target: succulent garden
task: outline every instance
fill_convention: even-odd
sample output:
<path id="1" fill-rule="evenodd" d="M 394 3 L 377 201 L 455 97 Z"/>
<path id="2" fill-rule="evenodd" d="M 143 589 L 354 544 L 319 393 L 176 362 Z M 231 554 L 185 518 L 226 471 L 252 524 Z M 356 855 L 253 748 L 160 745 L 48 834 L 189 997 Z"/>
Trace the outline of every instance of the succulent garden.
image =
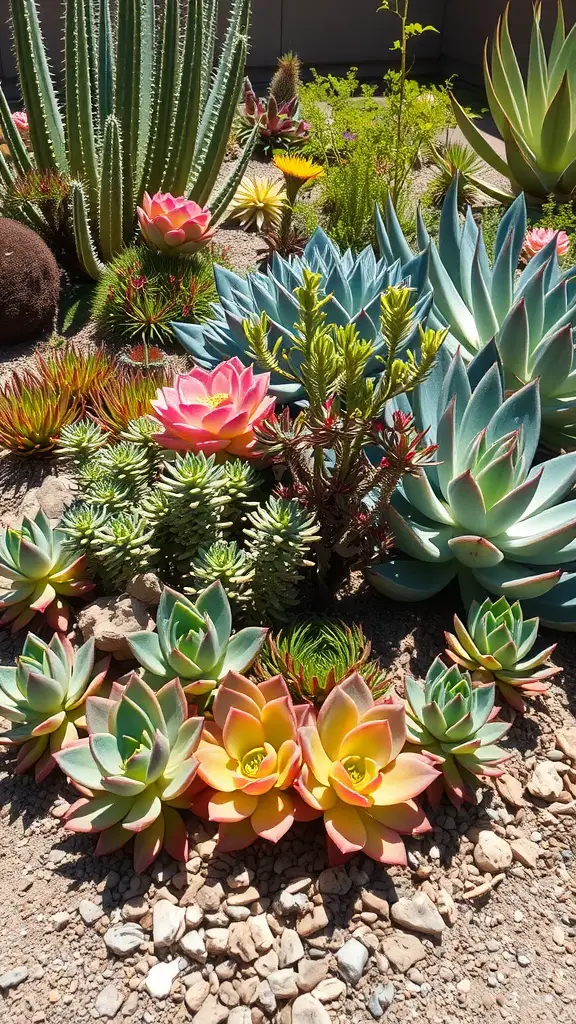
<path id="1" fill-rule="evenodd" d="M 529 6 L 530 60 L 522 65 L 504 9 L 485 51 L 484 86 L 492 126 L 455 79 L 423 83 L 412 74 L 413 40 L 437 29 L 411 20 L 408 0 L 384 0 L 379 11 L 398 28 L 393 67 L 376 85 L 307 69 L 294 52 L 282 54 L 267 88 L 247 79 L 251 0 L 231 0 L 224 29 L 217 0 L 65 0 L 61 71 L 52 68 L 35 0 L 11 0 L 11 29 L 18 70 L 16 92 L 0 91 L 0 309 L 3 345 L 0 379 L 0 670 L 1 826 L 8 866 L 17 805 L 28 822 L 22 844 L 50 806 L 55 850 L 84 858 L 80 930 L 92 927 L 123 977 L 101 967 L 79 1018 L 142 1015 L 147 1024 L 192 1018 L 196 1024 L 327 1024 L 341 1020 L 451 1020 L 568 1021 L 576 1003 L 576 910 L 568 908 L 576 810 L 575 648 L 576 593 L 576 26 L 567 28 L 561 0 L 551 41 L 542 30 L 542 5 Z M 415 964 L 442 954 L 443 931 L 498 926 L 489 906 L 509 884 L 517 930 L 528 888 L 545 873 L 555 882 L 537 898 L 561 906 L 551 948 L 564 964 L 542 987 L 536 1014 L 525 986 L 507 1003 L 510 968 L 488 967 L 496 1002 L 483 1001 L 479 979 L 498 942 L 463 977 L 440 965 L 444 996 Z M 9 952 L 0 987 L 8 1024 L 61 1024 L 75 1008 L 55 983 L 40 1005 L 21 997 L 29 971 Z M 47 889 L 50 931 L 68 935 L 71 918 Z M 521 969 L 532 962 L 524 947 L 506 957 Z"/>

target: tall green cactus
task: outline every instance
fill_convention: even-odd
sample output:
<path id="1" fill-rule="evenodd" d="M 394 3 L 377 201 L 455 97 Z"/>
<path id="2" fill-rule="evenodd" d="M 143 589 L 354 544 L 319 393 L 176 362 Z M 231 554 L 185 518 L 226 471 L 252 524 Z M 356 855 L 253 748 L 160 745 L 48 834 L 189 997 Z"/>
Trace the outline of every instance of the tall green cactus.
<path id="1" fill-rule="evenodd" d="M 223 161 L 242 82 L 247 50 L 251 0 L 233 0 L 227 31 L 219 53 L 215 42 L 219 0 L 164 0 L 161 7 L 152 0 L 65 0 L 64 87 L 61 102 L 49 66 L 37 13 L 36 0 L 11 0 L 13 34 L 22 94 L 29 120 L 31 153 L 27 152 L 13 125 L 8 105 L 0 89 L 0 127 L 11 152 L 12 162 L 1 161 L 0 176 L 5 184 L 33 167 L 57 170 L 72 177 L 72 220 L 78 263 L 85 274 L 96 279 L 114 254 L 134 240 L 137 208 L 145 191 L 168 191 L 210 206 L 216 219 L 222 216 L 244 173 L 255 139 L 250 139 L 233 174 L 213 198 L 212 193 Z"/>

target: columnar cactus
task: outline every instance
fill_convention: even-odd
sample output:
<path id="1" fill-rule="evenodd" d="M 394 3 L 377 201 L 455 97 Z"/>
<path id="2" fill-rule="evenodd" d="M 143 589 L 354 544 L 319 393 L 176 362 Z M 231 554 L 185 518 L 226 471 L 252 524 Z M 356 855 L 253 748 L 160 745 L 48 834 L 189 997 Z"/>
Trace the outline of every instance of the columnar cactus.
<path id="1" fill-rule="evenodd" d="M 5 96 L 0 90 L 0 126 L 12 158 L 12 169 L 0 158 L 0 180 L 6 185 L 36 167 L 72 177 L 70 200 L 77 259 L 84 273 L 97 280 L 105 264 L 135 237 L 137 207 L 146 193 L 167 192 L 207 205 L 221 168 L 243 79 L 250 14 L 250 0 L 233 0 L 225 39 L 217 60 L 215 30 L 220 0 L 165 0 L 163 19 L 154 0 L 124 0 L 116 5 L 107 0 L 66 0 L 64 44 L 64 98 L 60 104 L 46 55 L 35 0 L 14 0 L 12 7 L 14 45 L 30 134 L 30 149 L 26 147 L 12 119 Z M 249 141 L 235 171 L 210 202 L 213 223 L 217 221 L 236 192 L 251 153 L 256 131 Z M 35 226 L 44 216 L 32 205 L 27 215 Z"/>

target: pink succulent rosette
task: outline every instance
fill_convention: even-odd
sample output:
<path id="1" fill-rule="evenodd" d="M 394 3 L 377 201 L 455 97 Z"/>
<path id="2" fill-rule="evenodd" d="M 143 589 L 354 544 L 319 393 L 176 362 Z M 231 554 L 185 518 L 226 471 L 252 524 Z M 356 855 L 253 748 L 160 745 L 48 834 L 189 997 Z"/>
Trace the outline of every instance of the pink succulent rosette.
<path id="1" fill-rule="evenodd" d="M 531 259 L 556 237 L 557 252 L 559 257 L 566 256 L 570 249 L 570 239 L 565 231 L 557 231 L 553 229 L 543 228 L 534 228 L 526 233 L 522 253 L 524 258 L 527 262 Z"/>
<path id="2" fill-rule="evenodd" d="M 270 373 L 254 374 L 253 366 L 246 367 L 235 357 L 209 371 L 196 367 L 189 373 L 177 376 L 173 386 L 159 389 L 156 400 L 151 403 L 156 417 L 164 430 L 154 436 L 159 445 L 175 450 L 211 453 L 221 451 L 233 456 L 254 457 L 255 436 L 253 430 L 272 414 L 276 398 L 267 396 L 270 379 Z"/>
<path id="3" fill-rule="evenodd" d="M 164 194 L 159 192 L 151 197 L 145 192 L 143 199 L 143 207 L 137 207 L 138 219 L 143 236 L 150 247 L 166 254 L 177 255 L 194 253 L 205 247 L 211 240 L 215 232 L 215 227 L 210 227 L 211 213 L 207 208 L 203 208 L 195 202 L 184 197 L 175 197 L 168 193 Z"/>
<path id="4" fill-rule="evenodd" d="M 237 673 L 229 673 L 217 691 L 213 707 L 214 722 L 207 722 L 197 754 L 199 778 L 209 787 L 193 804 L 195 812 L 219 824 L 219 850 L 223 852 L 244 849 L 260 837 L 276 844 L 296 821 L 310 820 L 320 815 L 302 801 L 291 787 L 300 770 L 302 758 L 298 737 L 298 727 L 303 715 L 314 719 L 310 708 L 295 708 L 282 676 L 275 676 L 257 685 Z"/>
<path id="5" fill-rule="evenodd" d="M 24 138 L 28 138 L 29 132 L 29 126 L 28 117 L 25 111 L 21 110 L 22 111 L 17 111 L 12 114 L 12 120 L 20 136 Z"/>
<path id="6" fill-rule="evenodd" d="M 301 724 L 299 735 L 303 758 L 302 770 L 294 784 L 297 791 L 310 808 L 322 814 L 329 841 L 329 859 L 332 864 L 343 862 L 359 850 L 382 864 L 406 865 L 406 851 L 400 834 L 421 834 L 431 827 L 421 807 L 415 801 L 440 775 L 431 758 L 416 753 L 402 752 L 407 738 L 405 706 L 400 702 L 386 697 L 375 702 L 367 684 L 356 672 L 332 690 L 319 711 L 316 724 Z"/>

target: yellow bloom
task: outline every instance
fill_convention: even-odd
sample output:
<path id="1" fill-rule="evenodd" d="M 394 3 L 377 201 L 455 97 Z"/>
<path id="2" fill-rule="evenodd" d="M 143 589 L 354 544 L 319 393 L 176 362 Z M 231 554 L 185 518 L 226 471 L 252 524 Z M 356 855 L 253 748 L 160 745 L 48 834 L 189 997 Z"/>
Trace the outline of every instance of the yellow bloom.
<path id="1" fill-rule="evenodd" d="M 300 186 L 308 182 L 314 181 L 324 174 L 324 168 L 320 165 L 316 164 L 308 158 L 300 156 L 279 153 L 274 155 L 273 161 L 275 165 L 285 176 L 287 183 L 291 181 L 296 183 Z"/>
<path id="2" fill-rule="evenodd" d="M 242 228 L 248 229 L 254 226 L 257 231 L 268 231 L 279 226 L 286 197 L 283 181 L 275 181 L 259 176 L 253 178 L 246 176 L 242 181 L 232 202 L 228 216 L 239 221 Z"/>

